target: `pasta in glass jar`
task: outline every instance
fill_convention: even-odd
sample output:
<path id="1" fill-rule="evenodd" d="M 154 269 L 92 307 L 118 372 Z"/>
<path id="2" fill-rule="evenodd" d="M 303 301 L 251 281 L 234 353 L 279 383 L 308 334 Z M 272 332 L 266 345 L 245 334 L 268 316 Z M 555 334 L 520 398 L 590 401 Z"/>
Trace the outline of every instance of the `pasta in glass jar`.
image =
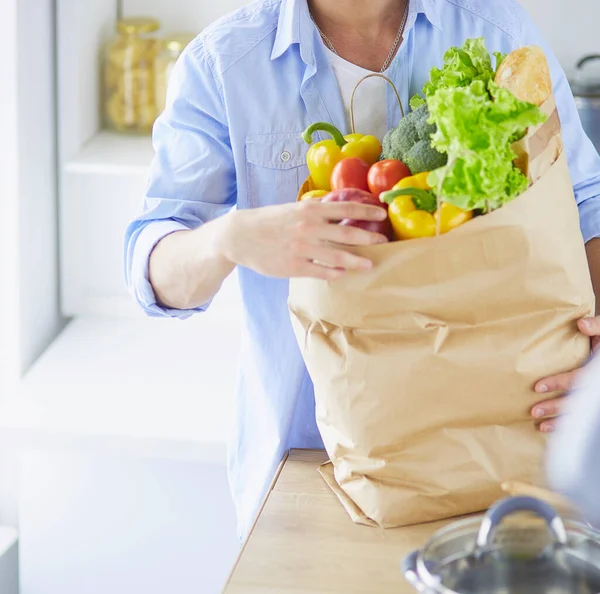
<path id="1" fill-rule="evenodd" d="M 140 18 L 118 20 L 116 26 L 117 35 L 107 46 L 104 58 L 104 92 L 103 103 L 105 128 L 121 132 L 147 133 L 151 131 L 156 116 L 154 72 L 154 62 L 157 51 L 157 42 L 154 34 L 159 28 L 159 23 L 155 19 Z"/>

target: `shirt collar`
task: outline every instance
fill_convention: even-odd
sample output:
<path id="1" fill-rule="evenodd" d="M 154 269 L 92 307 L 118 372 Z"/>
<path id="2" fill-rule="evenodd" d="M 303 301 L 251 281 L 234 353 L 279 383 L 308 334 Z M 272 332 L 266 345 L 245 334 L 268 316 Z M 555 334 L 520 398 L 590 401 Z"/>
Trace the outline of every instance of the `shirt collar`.
<path id="1" fill-rule="evenodd" d="M 311 20 L 306 0 L 281 0 L 281 6 L 276 35 L 271 57 L 272 61 L 282 56 L 293 44 L 299 44 L 301 57 L 305 63 L 310 64 L 314 62 L 314 58 L 311 45 L 314 38 L 314 27 Z M 423 14 L 434 27 L 443 30 L 439 10 L 439 0 L 410 0 L 409 14 L 413 15 L 413 23 L 409 17 L 409 24 L 414 24 L 417 14 Z"/>
<path id="2" fill-rule="evenodd" d="M 299 44 L 301 57 L 306 64 L 310 64 L 314 63 L 314 56 L 312 50 L 312 40 L 314 37 L 314 27 L 310 18 L 308 7 L 307 0 L 281 0 L 281 6 L 275 41 L 270 59 L 274 60 L 282 56 L 293 44 Z"/>
<path id="3" fill-rule="evenodd" d="M 410 10 L 413 10 L 413 5 L 416 14 L 423 14 L 432 25 L 440 30 L 443 30 L 439 7 L 440 0 L 410 0 L 411 5 Z"/>

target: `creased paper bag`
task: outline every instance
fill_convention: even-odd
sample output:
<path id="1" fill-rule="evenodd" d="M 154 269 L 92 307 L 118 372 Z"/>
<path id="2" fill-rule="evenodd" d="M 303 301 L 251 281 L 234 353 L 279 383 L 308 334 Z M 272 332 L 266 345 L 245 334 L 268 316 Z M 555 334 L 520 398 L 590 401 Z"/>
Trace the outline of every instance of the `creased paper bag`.
<path id="1" fill-rule="evenodd" d="M 575 321 L 594 312 L 594 299 L 566 157 L 560 148 L 560 126 L 550 121 L 521 142 L 519 152 L 536 182 L 524 195 L 493 213 L 479 217 L 445 235 L 353 250 L 374 260 L 374 269 L 330 282 L 299 278 L 291 281 L 289 303 L 295 332 L 315 388 L 317 422 L 332 464 L 320 470 L 355 522 L 388 528 L 444 519 L 481 511 L 502 496 L 503 481 L 540 482 L 545 437 L 535 430 L 529 412 L 538 398 L 531 392 L 537 379 L 578 367 L 589 355 L 589 341 L 578 332 Z M 546 134 L 546 141 L 529 154 L 535 135 Z"/>

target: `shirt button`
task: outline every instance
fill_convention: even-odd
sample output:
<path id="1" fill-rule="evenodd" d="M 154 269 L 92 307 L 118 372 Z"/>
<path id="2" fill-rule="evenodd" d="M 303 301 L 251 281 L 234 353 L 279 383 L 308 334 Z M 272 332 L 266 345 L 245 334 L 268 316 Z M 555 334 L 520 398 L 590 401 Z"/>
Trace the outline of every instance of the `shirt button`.
<path id="1" fill-rule="evenodd" d="M 283 151 L 280 157 L 283 162 L 286 163 L 291 159 L 291 156 L 290 152 L 286 151 Z"/>

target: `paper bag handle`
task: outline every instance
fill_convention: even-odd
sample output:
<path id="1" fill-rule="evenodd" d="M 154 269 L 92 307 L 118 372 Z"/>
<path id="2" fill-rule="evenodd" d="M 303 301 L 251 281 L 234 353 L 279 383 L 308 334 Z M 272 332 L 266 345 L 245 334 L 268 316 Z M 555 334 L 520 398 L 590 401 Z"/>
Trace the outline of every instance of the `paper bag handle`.
<path id="1" fill-rule="evenodd" d="M 350 106 L 351 128 L 351 133 L 356 134 L 355 125 L 354 102 L 355 95 L 358 88 L 364 81 L 370 78 L 375 77 L 381 78 L 391 85 L 397 99 L 403 119 L 405 114 L 401 98 L 395 85 L 391 79 L 382 74 L 376 73 L 371 73 L 360 79 L 354 88 L 351 97 Z"/>

